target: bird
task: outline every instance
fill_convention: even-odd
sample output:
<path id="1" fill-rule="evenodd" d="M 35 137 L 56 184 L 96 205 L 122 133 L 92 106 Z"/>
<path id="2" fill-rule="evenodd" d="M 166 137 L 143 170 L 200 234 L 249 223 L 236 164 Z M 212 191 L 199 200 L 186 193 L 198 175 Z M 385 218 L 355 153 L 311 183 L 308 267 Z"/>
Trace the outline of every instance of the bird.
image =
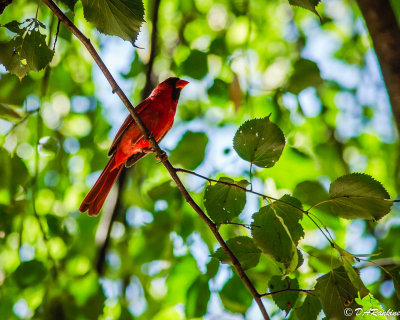
<path id="1" fill-rule="evenodd" d="M 111 157 L 94 185 L 84 199 L 79 207 L 79 211 L 83 213 L 87 211 L 89 216 L 98 216 L 107 196 L 122 170 L 124 166 L 129 168 L 149 153 L 153 152 L 151 146 L 130 114 L 129 114 L 118 131 L 112 143 L 108 153 Z M 137 113 L 156 141 L 160 142 L 171 128 L 173 124 L 181 91 L 189 82 L 177 77 L 170 77 L 158 84 L 148 97 L 135 107 Z"/>

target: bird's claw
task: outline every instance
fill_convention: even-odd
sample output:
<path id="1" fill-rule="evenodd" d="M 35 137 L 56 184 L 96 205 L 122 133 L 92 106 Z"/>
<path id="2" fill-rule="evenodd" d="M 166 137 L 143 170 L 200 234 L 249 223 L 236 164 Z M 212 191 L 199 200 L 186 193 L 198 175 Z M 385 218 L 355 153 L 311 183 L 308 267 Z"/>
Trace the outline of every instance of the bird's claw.
<path id="1" fill-rule="evenodd" d="M 156 160 L 159 160 L 158 164 L 159 164 L 168 160 L 168 156 L 165 151 L 161 151 L 161 154 L 160 155 L 156 154 L 155 156 Z"/>

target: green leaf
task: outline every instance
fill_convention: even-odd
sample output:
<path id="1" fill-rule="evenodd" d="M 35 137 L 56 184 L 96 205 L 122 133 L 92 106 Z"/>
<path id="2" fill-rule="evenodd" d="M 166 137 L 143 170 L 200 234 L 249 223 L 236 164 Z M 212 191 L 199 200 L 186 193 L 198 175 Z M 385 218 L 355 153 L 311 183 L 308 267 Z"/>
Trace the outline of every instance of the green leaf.
<path id="1" fill-rule="evenodd" d="M 277 213 L 281 211 L 269 205 L 261 208 L 257 213 L 253 214 L 253 225 L 258 226 L 253 228 L 251 232 L 254 240 L 258 247 L 262 249 L 266 253 L 272 256 L 275 260 L 284 264 L 288 273 L 296 269 L 298 262 L 297 249 L 289 230 L 282 217 Z"/>
<path id="2" fill-rule="evenodd" d="M 213 257 L 207 265 L 207 269 L 206 274 L 209 279 L 215 277 L 218 271 L 219 267 L 220 264 L 218 260 L 214 258 Z"/>
<path id="3" fill-rule="evenodd" d="M 359 291 L 361 298 L 363 298 L 369 294 L 369 290 L 367 289 L 362 281 L 358 272 L 354 269 L 352 265 L 354 261 L 353 255 L 352 255 L 340 247 L 336 244 L 335 243 L 335 247 L 338 251 L 341 257 L 341 261 L 344 268 L 350 280 L 355 288 Z"/>
<path id="4" fill-rule="evenodd" d="M 114 35 L 134 43 L 139 32 L 142 22 L 144 22 L 144 7 L 141 0 L 82 0 L 85 18 L 97 28 L 101 32 L 110 35 Z"/>
<path id="5" fill-rule="evenodd" d="M 5 105 L 1 104 L 0 105 L 0 118 L 8 120 L 16 120 L 21 119 L 21 116 L 15 111 L 11 108 Z"/>
<path id="6" fill-rule="evenodd" d="M 329 199 L 329 194 L 325 189 L 319 182 L 315 181 L 303 181 L 296 186 L 293 192 L 293 196 L 300 200 L 303 204 L 314 205 L 318 203 Z"/>
<path id="7" fill-rule="evenodd" d="M 305 59 L 300 59 L 294 63 L 294 72 L 291 76 L 289 80 L 288 87 L 288 91 L 298 95 L 302 90 L 303 90 L 309 87 L 317 87 L 323 83 L 322 77 L 321 79 L 320 71 L 316 63 L 312 61 Z"/>
<path id="8" fill-rule="evenodd" d="M 331 211 L 336 215 L 343 218 L 350 219 L 360 218 L 378 220 L 388 213 L 389 213 L 393 202 L 389 200 L 390 196 L 381 184 L 370 176 L 362 173 L 353 173 L 340 177 L 331 184 L 329 192 L 330 198 L 331 199 L 330 204 Z"/>
<path id="9" fill-rule="evenodd" d="M 274 211 L 277 214 L 282 218 L 290 234 L 292 239 L 296 246 L 297 246 L 299 240 L 304 237 L 304 231 L 299 221 L 303 218 L 302 206 L 301 202 L 297 199 L 288 195 L 285 195 L 277 201 L 270 204 L 271 207 Z"/>
<path id="10" fill-rule="evenodd" d="M 13 275 L 15 280 L 19 286 L 23 288 L 34 285 L 41 282 L 46 276 L 48 272 L 43 263 L 36 260 L 26 262 L 22 262 L 15 271 Z"/>
<path id="11" fill-rule="evenodd" d="M 189 170 L 193 170 L 199 166 L 204 159 L 205 151 L 208 142 L 208 138 L 206 134 L 202 132 L 197 132 L 187 131 L 183 136 L 176 147 L 171 153 L 169 158 L 172 163 L 177 164 L 181 164 L 184 168 Z"/>
<path id="12" fill-rule="evenodd" d="M 249 269 L 255 267 L 258 263 L 260 258 L 261 250 L 258 249 L 251 238 L 246 236 L 239 236 L 230 239 L 226 242 L 229 247 L 240 262 L 244 270 Z M 230 261 L 221 247 L 217 251 L 210 256 L 217 258 L 222 262 L 225 263 L 230 263 Z"/>
<path id="13" fill-rule="evenodd" d="M 238 188 L 218 183 L 211 186 L 207 186 L 206 189 L 203 200 L 208 214 L 215 223 L 222 223 L 229 222 L 240 214 L 244 207 L 246 202 L 246 192 Z M 218 180 L 230 183 L 235 183 L 244 187 L 247 186 L 248 182 L 244 180 L 236 182 L 230 178 L 223 177 Z"/>
<path id="14" fill-rule="evenodd" d="M 250 294 L 240 278 L 235 274 L 228 280 L 219 294 L 223 305 L 226 309 L 234 313 L 238 313 L 245 314 L 248 309 L 251 305 L 253 300 Z"/>
<path id="15" fill-rule="evenodd" d="M 321 308 L 321 303 L 319 299 L 311 295 L 307 295 L 306 298 L 301 306 L 295 309 L 295 313 L 298 319 L 301 320 L 315 320 L 320 312 L 322 307 Z"/>
<path id="16" fill-rule="evenodd" d="M 4 25 L 2 25 L 10 31 L 17 34 L 22 35 L 24 31 L 25 33 L 26 28 L 20 28 L 21 23 L 15 20 L 12 21 Z"/>
<path id="17" fill-rule="evenodd" d="M 226 103 L 229 99 L 229 84 L 224 81 L 220 79 L 214 79 L 213 85 L 208 89 L 208 96 L 213 99 L 217 102 L 221 102 Z"/>
<path id="18" fill-rule="evenodd" d="M 59 1 L 63 3 L 72 11 L 74 11 L 75 3 L 76 5 L 77 0 L 61 0 Z"/>
<path id="19" fill-rule="evenodd" d="M 32 93 L 37 85 L 37 81 L 32 80 L 30 77 L 26 77 L 21 80 L 9 73 L 5 73 L 0 75 L 0 102 L 2 103 L 21 106 L 25 100 L 28 95 Z M 2 53 L 0 49 L 0 58 Z M 1 48 L 1 42 L 0 45 Z"/>
<path id="20" fill-rule="evenodd" d="M 400 298 L 400 266 L 397 265 L 391 268 L 387 268 L 387 269 L 389 273 L 392 278 L 394 287 L 396 292 L 397 297 Z"/>
<path id="21" fill-rule="evenodd" d="M 208 71 L 207 58 L 207 54 L 201 51 L 197 50 L 193 50 L 188 57 L 182 64 L 181 66 L 182 70 L 183 73 L 192 78 L 199 80 L 205 77 Z"/>
<path id="22" fill-rule="evenodd" d="M 30 69 L 26 62 L 17 49 L 21 47 L 23 39 L 20 35 L 19 37 L 14 38 L 5 44 L 4 42 L 0 43 L 0 63 L 4 65 L 4 66 L 9 72 L 14 74 L 21 79 L 30 71 Z"/>
<path id="23" fill-rule="evenodd" d="M 269 117 L 261 119 L 252 119 L 242 124 L 236 133 L 233 142 L 234 148 L 241 158 L 254 164 L 260 167 L 267 168 L 272 167 L 279 159 L 285 145 L 285 138 L 280 128 L 269 120 Z"/>
<path id="24" fill-rule="evenodd" d="M 299 291 L 285 291 L 274 295 L 273 293 L 272 298 L 278 307 L 283 310 L 287 313 L 292 309 L 299 296 Z M 271 293 L 272 292 L 278 291 L 290 288 L 293 289 L 299 289 L 299 283 L 296 278 L 292 279 L 288 277 L 284 278 L 278 275 L 274 275 L 270 280 L 268 285 Z"/>
<path id="25" fill-rule="evenodd" d="M 339 267 L 317 279 L 317 284 L 315 287 L 315 291 L 321 302 L 323 311 L 328 319 L 353 319 L 355 315 L 354 311 L 351 316 L 346 316 L 344 313 L 345 308 L 350 308 L 353 310 L 360 306 L 354 301 L 358 296 L 357 290 L 353 285 L 348 277 L 346 272 L 343 267 Z"/>
<path id="26" fill-rule="evenodd" d="M 31 31 L 26 35 L 23 43 L 21 56 L 26 59 L 28 65 L 30 69 L 35 71 L 39 71 L 49 64 L 53 58 L 54 52 L 47 47 L 46 40 L 46 36 L 37 31 Z"/>
<path id="27" fill-rule="evenodd" d="M 203 276 L 199 276 L 192 284 L 189 288 L 187 292 L 185 308 L 186 317 L 190 318 L 201 317 L 207 312 L 207 307 L 210 296 L 210 292 L 208 284 L 208 279 Z"/>
<path id="28" fill-rule="evenodd" d="M 7 43 L 0 43 L 0 62 L 5 66 L 7 70 L 21 78 L 22 78 L 30 71 L 39 71 L 51 62 L 54 52 L 47 47 L 45 40 L 46 37 L 38 31 L 31 31 L 26 34 L 24 38 L 21 35 L 14 38 Z"/>
<path id="29" fill-rule="evenodd" d="M 370 294 L 362 298 L 357 298 L 355 299 L 358 304 L 361 305 L 363 312 L 355 319 L 366 320 L 371 320 L 375 319 L 380 320 L 385 320 L 391 318 L 389 317 L 391 316 L 387 317 L 383 314 L 384 313 L 378 314 L 378 312 L 382 312 L 384 311 L 380 302 L 376 299 Z M 370 313 L 373 309 L 374 313 Z M 362 313 L 365 312 L 365 314 Z"/>
<path id="30" fill-rule="evenodd" d="M 306 9 L 309 10 L 314 13 L 321 19 L 321 18 L 319 14 L 316 10 L 315 7 L 319 4 L 321 0 L 289 0 L 289 4 L 290 4 L 293 6 L 298 6 Z"/>

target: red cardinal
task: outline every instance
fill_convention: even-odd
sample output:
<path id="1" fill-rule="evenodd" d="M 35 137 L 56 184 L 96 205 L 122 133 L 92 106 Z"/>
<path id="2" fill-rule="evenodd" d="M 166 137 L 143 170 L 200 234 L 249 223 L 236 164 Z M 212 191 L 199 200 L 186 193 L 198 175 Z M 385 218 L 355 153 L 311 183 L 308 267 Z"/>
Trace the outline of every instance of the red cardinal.
<path id="1" fill-rule="evenodd" d="M 83 201 L 79 209 L 82 213 L 88 211 L 89 216 L 94 216 L 98 214 L 108 194 L 116 180 L 122 170 L 123 166 L 130 167 L 147 154 L 152 152 L 150 144 L 144 137 L 131 115 L 128 115 L 118 132 L 107 154 L 111 157 L 100 176 L 92 188 Z M 146 126 L 152 133 L 158 143 L 172 127 L 177 106 L 181 91 L 189 82 L 175 77 L 170 77 L 158 85 L 152 92 L 149 97 L 136 106 L 136 111 Z"/>

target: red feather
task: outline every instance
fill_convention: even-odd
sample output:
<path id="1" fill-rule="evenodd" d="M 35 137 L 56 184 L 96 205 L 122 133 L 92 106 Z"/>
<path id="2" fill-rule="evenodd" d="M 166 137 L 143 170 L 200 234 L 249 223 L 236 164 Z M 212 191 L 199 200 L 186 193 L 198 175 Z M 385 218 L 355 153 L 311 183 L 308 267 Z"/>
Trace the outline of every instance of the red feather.
<path id="1" fill-rule="evenodd" d="M 118 132 L 110 148 L 109 153 L 112 156 L 98 179 L 83 201 L 79 209 L 80 212 L 88 211 L 89 216 L 98 215 L 107 196 L 127 161 L 131 165 L 142 158 L 145 153 L 152 152 L 149 142 L 144 138 L 142 133 L 130 115 L 125 120 Z M 169 78 L 157 86 L 153 91 L 149 97 L 142 102 L 135 108 L 141 119 L 145 125 L 152 133 L 154 138 L 158 142 L 162 139 L 171 128 L 173 124 L 177 105 L 181 89 L 189 83 L 178 78 Z"/>

